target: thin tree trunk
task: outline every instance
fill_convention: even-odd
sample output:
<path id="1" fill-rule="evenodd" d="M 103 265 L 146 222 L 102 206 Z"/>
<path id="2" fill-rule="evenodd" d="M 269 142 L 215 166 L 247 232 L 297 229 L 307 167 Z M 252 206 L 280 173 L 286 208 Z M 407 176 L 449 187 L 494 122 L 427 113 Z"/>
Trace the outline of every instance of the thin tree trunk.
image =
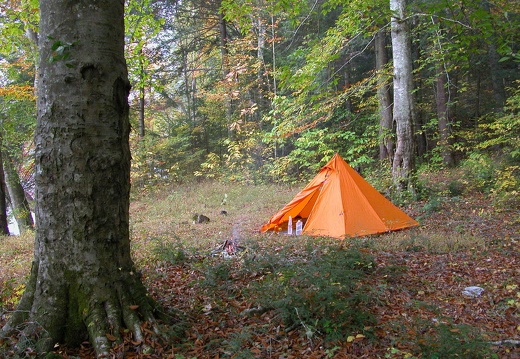
<path id="1" fill-rule="evenodd" d="M 228 74 L 229 69 L 228 68 L 229 62 L 228 58 L 229 54 L 228 47 L 228 40 L 227 25 L 223 12 L 219 12 L 219 17 L 220 43 L 220 47 L 222 62 L 222 79 L 225 79 Z M 230 96 L 224 99 L 225 104 L 226 122 L 228 125 L 228 136 L 230 139 L 234 136 L 230 126 L 233 121 L 232 116 L 233 112 L 232 107 L 232 100 Z"/>
<path id="2" fill-rule="evenodd" d="M 5 155 L 4 168 L 6 183 L 13 213 L 19 228 L 20 234 L 22 234 L 27 231 L 34 228 L 34 223 L 29 204 L 23 187 L 21 184 L 20 178 L 16 170 L 12 159 Z"/>
<path id="3" fill-rule="evenodd" d="M 413 85 L 411 46 L 409 29 L 405 14 L 406 0 L 390 0 L 390 9 L 392 13 L 391 27 L 394 73 L 394 98 L 393 115 L 396 125 L 396 150 L 394 156 L 392 167 L 392 174 L 395 185 L 400 190 L 409 189 L 413 188 L 414 158 L 413 125 L 415 121 L 415 103 L 413 94 L 414 90 Z"/>
<path id="4" fill-rule="evenodd" d="M 145 72 L 143 61 L 142 62 L 143 52 L 141 48 L 140 55 L 140 65 L 141 69 L 140 75 L 141 79 L 139 87 L 139 136 L 144 139 L 145 133 L 145 97 L 144 76 L 145 78 L 144 70 Z"/>
<path id="5" fill-rule="evenodd" d="M 493 91 L 495 109 L 499 111 L 503 110 L 506 100 L 506 94 L 503 81 L 503 78 L 500 71 L 500 65 L 499 61 L 500 57 L 497 51 L 496 44 L 495 34 L 493 32 L 488 40 L 488 54 L 489 74 L 491 79 L 491 83 Z M 485 11 L 491 14 L 491 3 L 486 0 L 482 2 Z"/>
<path id="6" fill-rule="evenodd" d="M 386 45 L 386 34 L 381 30 L 375 35 L 375 48 L 376 70 L 379 74 L 378 81 L 377 94 L 379 105 L 379 112 L 380 116 L 379 125 L 379 156 L 380 160 L 392 159 L 394 148 L 394 142 L 392 134 L 393 127 L 392 104 L 390 84 L 387 77 L 383 72 L 388 62 L 388 59 Z"/>
<path id="7" fill-rule="evenodd" d="M 154 303 L 148 296 L 130 256 L 129 213 L 130 167 L 128 95 L 130 88 L 124 54 L 124 2 L 117 0 L 93 1 L 87 0 L 40 0 L 40 74 L 38 86 L 38 119 L 35 137 L 36 229 L 34 259 L 28 283 L 17 309 L 0 332 L 0 336 L 15 332 L 21 323 L 28 320 L 20 336 L 41 335 L 38 342 L 48 350 L 56 343 L 64 342 L 70 346 L 78 345 L 88 337 L 99 357 L 108 356 L 112 344 L 111 335 L 120 342 L 124 327 L 130 330 L 134 341 L 144 343 L 144 334 L 141 328 L 142 321 L 154 322 Z M 69 55 L 66 60 L 53 58 L 52 48 L 59 40 Z"/>
<path id="8" fill-rule="evenodd" d="M 454 166 L 454 158 L 451 149 L 451 138 L 449 122 L 448 100 L 446 92 L 447 84 L 447 75 L 441 63 L 438 68 L 435 84 L 436 86 L 436 106 L 438 119 L 439 137 L 439 145 L 440 147 L 444 165 L 450 167 Z"/>
<path id="9" fill-rule="evenodd" d="M 414 121 L 412 125 L 414 130 L 414 153 L 418 158 L 422 158 L 429 152 L 430 146 L 428 135 L 427 124 L 431 115 L 426 113 L 425 109 L 416 109 L 414 116 Z M 425 99 L 425 91 L 417 90 L 414 97 L 414 102 L 421 103 L 428 100 Z M 422 58 L 421 49 L 418 45 L 412 48 L 412 61 Z M 421 76 L 419 76 L 413 80 L 414 88 L 421 89 L 425 87 L 424 81 Z"/>
<path id="10" fill-rule="evenodd" d="M 9 235 L 8 221 L 7 214 L 7 204 L 6 185 L 3 166 L 2 151 L 1 149 L 2 145 L 2 139 L 0 135 L 0 235 Z"/>

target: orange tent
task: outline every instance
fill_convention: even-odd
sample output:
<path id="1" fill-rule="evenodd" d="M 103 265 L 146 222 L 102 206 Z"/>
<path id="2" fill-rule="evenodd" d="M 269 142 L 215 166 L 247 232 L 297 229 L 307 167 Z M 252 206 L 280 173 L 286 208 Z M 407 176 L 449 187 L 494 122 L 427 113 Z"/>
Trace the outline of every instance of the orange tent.
<path id="1" fill-rule="evenodd" d="M 338 238 L 355 237 L 401 229 L 418 225 L 418 223 L 390 202 L 367 182 L 336 153 L 331 160 L 324 166 L 313 180 L 290 202 L 261 227 L 261 233 L 270 230 L 285 230 L 290 216 L 295 223 L 299 219 L 304 221 L 303 234 L 314 236 L 325 236 Z"/>

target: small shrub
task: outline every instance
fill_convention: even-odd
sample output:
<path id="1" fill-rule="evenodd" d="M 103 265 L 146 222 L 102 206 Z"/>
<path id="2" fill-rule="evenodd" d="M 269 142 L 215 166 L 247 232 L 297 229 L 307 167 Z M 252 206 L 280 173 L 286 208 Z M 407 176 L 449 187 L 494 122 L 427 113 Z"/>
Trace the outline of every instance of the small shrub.
<path id="1" fill-rule="evenodd" d="M 153 252 L 157 259 L 161 261 L 165 261 L 174 264 L 178 264 L 182 263 L 186 261 L 188 257 L 188 255 L 182 245 L 174 244 L 170 244 L 161 242 L 153 248 Z"/>
<path id="2" fill-rule="evenodd" d="M 464 190 L 464 184 L 459 180 L 453 180 L 449 182 L 448 187 L 448 191 L 450 196 L 453 197 L 457 197 L 463 194 Z"/>
<path id="3" fill-rule="evenodd" d="M 18 284 L 15 279 L 9 279 L 3 283 L 0 291 L 0 310 L 4 309 L 12 310 L 18 303 L 25 289 L 25 284 Z"/>
<path id="4" fill-rule="evenodd" d="M 462 164 L 463 171 L 464 173 L 465 183 L 470 189 L 474 189 L 480 191 L 489 192 L 493 186 L 495 163 L 489 155 L 483 153 L 473 152 Z"/>
<path id="5" fill-rule="evenodd" d="M 223 262 L 219 261 L 212 265 L 208 265 L 205 269 L 204 279 L 202 283 L 203 286 L 218 288 L 219 287 L 225 287 L 232 277 L 232 262 L 224 261 Z"/>
<path id="6" fill-rule="evenodd" d="M 456 325 L 440 324 L 432 328 L 422 337 L 417 341 L 422 358 L 439 359 L 463 358 L 474 359 L 478 359 L 499 358 L 490 350 L 490 344 L 481 337 L 477 329 L 467 325 Z"/>
<path id="7" fill-rule="evenodd" d="M 492 193 L 495 203 L 501 207 L 506 208 L 514 208 L 520 206 L 520 166 L 509 166 L 496 172 L 497 176 Z"/>
<path id="8" fill-rule="evenodd" d="M 307 257 L 290 266 L 279 268 L 255 288 L 262 306 L 274 307 L 280 314 L 287 327 L 303 327 L 308 337 L 318 333 L 323 335 L 330 340 L 338 340 L 353 332 L 363 332 L 365 327 L 374 323 L 374 318 L 365 308 L 370 301 L 368 288 L 364 288 L 360 283 L 363 278 L 374 269 L 375 265 L 371 257 L 356 250 L 346 250 L 335 248 L 327 248 L 319 255 L 313 256 L 311 251 Z"/>
<path id="9" fill-rule="evenodd" d="M 251 331 L 247 328 L 242 328 L 242 330 L 232 334 L 229 339 L 223 341 L 221 345 L 222 351 L 227 355 L 233 358 L 240 359 L 247 359 L 255 357 L 253 353 L 249 348 L 253 343 Z"/>
<path id="10" fill-rule="evenodd" d="M 427 214 L 431 214 L 437 212 L 442 208 L 443 200 L 441 197 L 437 196 L 432 196 L 428 200 L 423 207 L 423 211 L 427 213 Z"/>

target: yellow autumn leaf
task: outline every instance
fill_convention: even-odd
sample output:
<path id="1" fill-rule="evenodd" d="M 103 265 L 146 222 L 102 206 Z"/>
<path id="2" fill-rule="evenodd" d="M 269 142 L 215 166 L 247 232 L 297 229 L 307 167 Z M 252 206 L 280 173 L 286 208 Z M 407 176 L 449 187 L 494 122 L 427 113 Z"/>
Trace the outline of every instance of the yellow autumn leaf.
<path id="1" fill-rule="evenodd" d="M 361 339 L 366 337 L 362 334 L 358 334 L 354 336 L 352 335 L 347 337 L 347 342 L 350 343 L 357 339 Z"/>

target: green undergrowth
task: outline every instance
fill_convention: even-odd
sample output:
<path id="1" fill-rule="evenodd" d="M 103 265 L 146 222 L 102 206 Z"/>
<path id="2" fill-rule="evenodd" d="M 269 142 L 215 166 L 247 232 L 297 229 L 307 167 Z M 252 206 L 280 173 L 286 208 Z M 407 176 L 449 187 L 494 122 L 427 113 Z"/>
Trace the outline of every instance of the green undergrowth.
<path id="1" fill-rule="evenodd" d="M 371 288 L 363 284 L 363 280 L 374 271 L 375 265 L 372 258 L 355 249 L 339 249 L 335 246 L 307 247 L 303 255 L 296 258 L 287 257 L 282 253 L 278 253 L 279 257 L 265 257 L 257 263 L 248 263 L 248 270 L 263 270 L 265 274 L 264 279 L 251 288 L 251 296 L 256 298 L 260 306 L 276 308 L 286 327 L 296 327 L 301 328 L 307 337 L 319 335 L 331 340 L 342 340 L 352 333 L 364 333 L 366 328 L 376 323 L 375 319 L 369 310 Z"/>
<path id="2" fill-rule="evenodd" d="M 375 318 L 370 312 L 373 291 L 371 287 L 365 284 L 367 278 L 371 276 L 376 267 L 372 257 L 358 250 L 331 244 L 311 242 L 307 239 L 296 240 L 286 239 L 285 243 L 277 242 L 273 248 L 252 245 L 238 260 L 218 258 L 204 261 L 198 268 L 203 274 L 200 284 L 201 288 L 208 296 L 218 298 L 235 298 L 239 296 L 247 297 L 254 307 L 274 311 L 287 330 L 297 330 L 310 339 L 319 336 L 331 341 L 343 340 L 352 333 L 363 333 L 368 336 L 367 329 L 375 323 Z"/>

